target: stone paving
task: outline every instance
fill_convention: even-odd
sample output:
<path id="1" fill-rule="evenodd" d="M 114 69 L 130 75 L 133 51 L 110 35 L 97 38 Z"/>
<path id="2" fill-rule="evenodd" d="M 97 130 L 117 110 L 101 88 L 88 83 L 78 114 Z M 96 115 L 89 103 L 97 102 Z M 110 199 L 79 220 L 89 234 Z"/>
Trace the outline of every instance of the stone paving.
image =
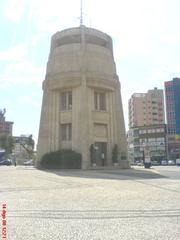
<path id="1" fill-rule="evenodd" d="M 174 167 L 171 173 L 171 178 L 160 169 L 148 169 L 139 168 L 127 170 L 81 171 L 76 170 L 72 171 L 40 171 L 30 167 L 0 167 L 0 205 L 7 203 L 7 240 L 42 240 L 46 239 L 51 240 L 132 240 L 180 240 L 180 178 L 173 178 L 173 171 L 180 174 L 180 168 Z"/>

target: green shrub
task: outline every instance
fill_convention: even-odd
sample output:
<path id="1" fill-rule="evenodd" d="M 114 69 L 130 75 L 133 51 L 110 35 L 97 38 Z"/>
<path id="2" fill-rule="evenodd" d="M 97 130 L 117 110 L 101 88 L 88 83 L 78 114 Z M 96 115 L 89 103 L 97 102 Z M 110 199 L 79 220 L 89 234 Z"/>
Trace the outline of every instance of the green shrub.
<path id="1" fill-rule="evenodd" d="M 90 158 L 92 164 L 94 161 L 94 146 L 95 145 L 91 144 L 89 149 L 90 151 Z"/>
<path id="2" fill-rule="evenodd" d="M 41 158 L 40 162 L 40 166 L 41 168 L 52 169 L 81 169 L 81 154 L 78 153 L 72 150 L 68 150 L 61 150 L 53 152 L 47 153 Z"/>
<path id="3" fill-rule="evenodd" d="M 117 144 L 115 144 L 112 151 L 112 159 L 113 163 L 117 163 L 118 161 L 118 148 Z"/>

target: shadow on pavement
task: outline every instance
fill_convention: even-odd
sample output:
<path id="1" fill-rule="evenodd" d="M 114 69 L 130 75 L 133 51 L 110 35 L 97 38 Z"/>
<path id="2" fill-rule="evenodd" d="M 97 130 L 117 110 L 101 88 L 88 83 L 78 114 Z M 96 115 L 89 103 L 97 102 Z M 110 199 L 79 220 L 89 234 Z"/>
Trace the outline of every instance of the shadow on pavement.
<path id="1" fill-rule="evenodd" d="M 152 169 L 136 169 L 132 168 L 130 169 L 122 169 L 110 170 L 106 169 L 96 170 L 41 170 L 43 171 L 55 174 L 59 176 L 68 177 L 88 178 L 105 179 L 118 179 L 122 180 L 143 179 L 153 179 L 168 178 L 168 177 L 157 172 Z"/>
<path id="2" fill-rule="evenodd" d="M 18 166 L 13 170 L 27 170 L 32 171 L 34 170 L 44 172 L 48 172 L 59 176 L 68 177 L 86 178 L 105 179 L 118 179 L 122 180 L 143 179 L 153 179 L 170 178 L 165 174 L 163 174 L 152 168 L 149 169 L 139 168 L 121 169 L 103 169 L 83 170 L 69 169 L 65 170 L 59 169 L 43 169 L 39 170 L 31 166 Z M 2 168 L 3 171 L 9 171 L 13 169 L 13 167 Z"/>

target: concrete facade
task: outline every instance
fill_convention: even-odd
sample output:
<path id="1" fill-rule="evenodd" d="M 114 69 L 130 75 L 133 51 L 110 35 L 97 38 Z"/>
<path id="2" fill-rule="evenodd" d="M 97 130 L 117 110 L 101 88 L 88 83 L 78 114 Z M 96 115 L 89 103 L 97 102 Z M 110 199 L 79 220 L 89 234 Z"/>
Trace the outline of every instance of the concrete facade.
<path id="1" fill-rule="evenodd" d="M 82 168 L 87 169 L 92 167 L 92 163 L 90 157 L 90 146 L 93 145 L 97 151 L 95 166 L 112 166 L 112 152 L 113 148 L 117 143 L 119 152 L 118 161 L 118 165 L 123 168 L 127 168 L 129 165 L 127 157 L 127 147 L 125 129 L 120 89 L 120 83 L 116 72 L 116 68 L 113 55 L 112 42 L 111 38 L 106 34 L 94 29 L 83 26 L 67 29 L 52 35 L 51 48 L 47 65 L 46 77 L 43 83 L 43 97 L 37 151 L 38 159 L 40 159 L 45 153 L 62 149 L 72 149 L 82 154 Z"/>
<path id="2" fill-rule="evenodd" d="M 143 161 L 148 155 L 150 157 L 152 165 L 154 163 L 162 164 L 161 163 L 161 161 L 167 159 L 167 147 L 166 130 L 166 126 L 165 124 L 162 124 L 158 125 L 154 125 L 144 126 L 132 128 L 128 131 L 128 147 L 129 159 L 132 164 L 136 163 L 137 162 L 143 162 Z"/>

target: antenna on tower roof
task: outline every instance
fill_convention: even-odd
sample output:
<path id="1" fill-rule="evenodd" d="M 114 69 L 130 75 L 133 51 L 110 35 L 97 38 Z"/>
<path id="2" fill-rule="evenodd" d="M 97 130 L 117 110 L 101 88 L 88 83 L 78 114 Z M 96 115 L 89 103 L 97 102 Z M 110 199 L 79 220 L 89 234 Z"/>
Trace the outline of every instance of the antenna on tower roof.
<path id="1" fill-rule="evenodd" d="M 83 8 L 82 4 L 82 0 L 80 0 L 80 26 L 83 25 L 83 12 L 82 8 Z"/>

